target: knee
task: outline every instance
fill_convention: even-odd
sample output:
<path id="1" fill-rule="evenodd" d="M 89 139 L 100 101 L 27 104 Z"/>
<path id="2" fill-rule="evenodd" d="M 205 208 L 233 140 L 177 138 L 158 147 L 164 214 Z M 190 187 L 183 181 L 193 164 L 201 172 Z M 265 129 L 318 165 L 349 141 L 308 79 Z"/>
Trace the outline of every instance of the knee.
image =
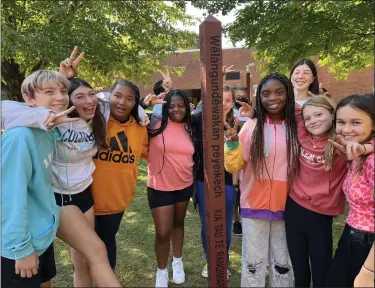
<path id="1" fill-rule="evenodd" d="M 260 274 L 262 267 L 263 263 L 261 262 L 254 264 L 250 263 L 246 263 L 246 271 L 247 276 L 255 278 L 257 278 L 261 275 Z"/>
<path id="2" fill-rule="evenodd" d="M 288 273 L 291 269 L 290 265 L 288 264 L 282 265 L 278 263 L 275 262 L 274 266 L 273 264 L 273 267 L 276 273 L 280 275 L 284 275 Z"/>
<path id="3" fill-rule="evenodd" d="M 183 228 L 184 226 L 184 218 L 180 219 L 174 219 L 173 226 L 175 228 Z"/>
<path id="4" fill-rule="evenodd" d="M 74 271 L 78 273 L 90 273 L 90 270 L 88 262 L 83 257 L 77 258 L 79 257 L 74 257 L 72 258 L 72 262 L 74 269 Z"/>
<path id="5" fill-rule="evenodd" d="M 90 258 L 88 258 L 86 259 L 90 262 L 98 262 L 98 259 L 102 260 L 103 259 L 108 259 L 108 256 L 106 246 L 102 240 L 98 239 L 98 241 L 95 241 L 92 251 L 95 251 L 92 253 L 90 253 Z"/>
<path id="6" fill-rule="evenodd" d="M 160 243 L 158 244 L 163 244 L 170 243 L 171 233 L 171 231 L 163 230 L 165 231 L 157 231 L 156 236 L 156 242 Z"/>

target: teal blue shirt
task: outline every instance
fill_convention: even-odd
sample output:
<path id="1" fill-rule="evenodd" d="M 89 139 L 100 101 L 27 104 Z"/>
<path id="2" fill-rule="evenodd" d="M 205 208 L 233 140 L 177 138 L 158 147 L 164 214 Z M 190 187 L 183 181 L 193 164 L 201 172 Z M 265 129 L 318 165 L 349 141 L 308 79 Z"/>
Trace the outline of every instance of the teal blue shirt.
<path id="1" fill-rule="evenodd" d="M 16 260 L 24 258 L 35 252 L 40 256 L 51 244 L 55 237 L 59 221 L 59 206 L 57 206 L 51 184 L 51 168 L 53 155 L 55 148 L 55 135 L 51 132 L 33 128 L 19 127 L 4 131 L 2 138 L 2 199 L 1 203 L 2 213 L 2 257 Z"/>

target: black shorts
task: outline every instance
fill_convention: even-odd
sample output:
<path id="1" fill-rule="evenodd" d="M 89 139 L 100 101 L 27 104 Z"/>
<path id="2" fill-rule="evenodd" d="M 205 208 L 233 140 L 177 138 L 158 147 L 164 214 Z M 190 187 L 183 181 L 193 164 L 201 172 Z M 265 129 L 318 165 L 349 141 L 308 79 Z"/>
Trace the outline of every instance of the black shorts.
<path id="1" fill-rule="evenodd" d="M 150 187 L 147 187 L 147 193 L 149 205 L 150 209 L 158 208 L 159 207 L 173 205 L 174 203 L 183 202 L 189 201 L 193 193 L 193 185 L 189 186 L 180 190 L 170 191 L 164 191 L 156 190 Z"/>
<path id="2" fill-rule="evenodd" d="M 24 288 L 24 287 L 31 288 L 40 288 L 40 284 L 50 280 L 56 275 L 56 268 L 55 263 L 53 242 L 49 247 L 39 258 L 39 265 L 38 274 L 30 278 L 23 278 L 19 275 L 15 273 L 15 260 L 10 259 L 1 257 L 1 287 Z"/>
<path id="3" fill-rule="evenodd" d="M 61 207 L 61 206 L 66 206 L 71 205 L 77 206 L 82 212 L 83 213 L 87 212 L 94 205 L 94 201 L 91 192 L 91 185 L 90 185 L 83 191 L 76 194 L 72 194 L 71 196 L 71 200 L 70 201 L 70 196 L 65 194 L 55 193 L 55 197 L 57 205 Z M 63 205 L 62 205 L 62 201 L 63 201 Z"/>

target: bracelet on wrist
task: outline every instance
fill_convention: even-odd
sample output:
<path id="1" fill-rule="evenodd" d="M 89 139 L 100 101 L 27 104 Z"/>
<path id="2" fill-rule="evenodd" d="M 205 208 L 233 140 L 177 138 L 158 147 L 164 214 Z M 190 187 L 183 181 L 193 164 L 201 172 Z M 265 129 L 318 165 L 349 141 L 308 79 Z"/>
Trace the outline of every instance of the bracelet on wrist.
<path id="1" fill-rule="evenodd" d="M 367 268 L 363 265 L 362 264 L 362 268 L 368 272 L 374 275 L 375 275 L 375 272 Z"/>

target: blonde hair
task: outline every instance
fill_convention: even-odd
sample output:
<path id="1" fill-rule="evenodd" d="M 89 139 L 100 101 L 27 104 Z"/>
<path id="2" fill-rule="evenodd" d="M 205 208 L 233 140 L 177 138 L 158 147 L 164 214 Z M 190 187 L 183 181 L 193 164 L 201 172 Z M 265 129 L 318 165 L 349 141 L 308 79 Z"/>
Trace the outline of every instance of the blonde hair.
<path id="1" fill-rule="evenodd" d="M 229 124 L 230 123 L 234 122 L 234 113 L 233 109 L 235 107 L 232 107 L 232 109 L 227 113 L 225 121 Z M 232 100 L 234 104 L 235 102 L 235 94 L 233 90 L 230 86 L 225 84 L 224 86 L 223 84 L 223 93 L 226 92 L 231 92 L 232 94 Z"/>
<path id="2" fill-rule="evenodd" d="M 304 104 L 301 111 L 303 118 L 303 112 L 305 107 L 309 105 L 311 106 L 322 107 L 324 108 L 333 115 L 335 115 L 334 114 L 336 110 L 336 103 L 330 98 L 326 96 L 318 95 L 320 96 L 314 96 L 309 98 Z M 334 148 L 332 144 L 328 142 L 324 153 L 325 163 L 324 161 L 325 170 L 328 171 L 332 169 L 333 163 Z M 332 125 L 329 131 L 328 132 L 328 139 L 335 140 L 336 136 L 335 127 L 333 124 L 333 117 L 332 119 Z"/>
<path id="3" fill-rule="evenodd" d="M 23 82 L 21 87 L 21 91 L 22 95 L 26 95 L 28 98 L 35 99 L 35 91 L 42 89 L 44 85 L 49 82 L 56 82 L 67 89 L 69 88 L 69 82 L 67 78 L 62 74 L 56 71 L 48 70 L 38 70 L 29 75 Z"/>

